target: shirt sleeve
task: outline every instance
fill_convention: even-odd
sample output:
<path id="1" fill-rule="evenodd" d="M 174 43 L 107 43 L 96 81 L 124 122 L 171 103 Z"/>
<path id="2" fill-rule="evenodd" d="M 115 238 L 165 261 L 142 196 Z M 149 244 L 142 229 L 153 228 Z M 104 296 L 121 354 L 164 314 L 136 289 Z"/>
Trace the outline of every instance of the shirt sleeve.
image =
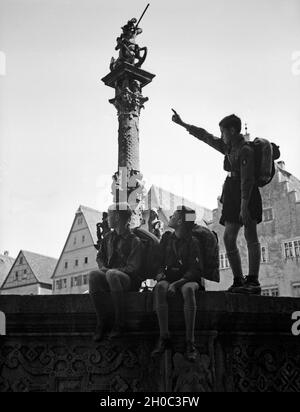
<path id="1" fill-rule="evenodd" d="M 141 269 L 142 263 L 142 256 L 143 248 L 142 241 L 136 236 L 135 236 L 132 241 L 131 247 L 131 251 L 127 259 L 126 265 L 123 267 L 118 269 L 121 271 L 129 275 L 133 275 L 138 274 Z"/>
<path id="2" fill-rule="evenodd" d="M 167 244 L 169 240 L 170 234 L 170 232 L 165 232 L 163 235 L 159 245 L 159 253 L 160 265 L 158 274 L 159 273 L 164 273 L 166 260 L 166 250 Z"/>
<path id="3" fill-rule="evenodd" d="M 196 127 L 196 126 L 191 125 L 186 128 L 188 132 L 200 140 L 212 147 L 216 150 L 223 154 L 227 153 L 226 152 L 226 146 L 224 142 L 221 138 L 216 137 L 213 135 L 207 132 L 205 129 Z"/>
<path id="4" fill-rule="evenodd" d="M 100 248 L 97 254 L 96 261 L 98 265 L 99 269 L 100 269 L 107 266 L 107 240 L 105 236 L 101 241 Z"/>
<path id="5" fill-rule="evenodd" d="M 249 201 L 255 180 L 255 161 L 254 150 L 247 144 L 242 147 L 240 155 L 240 159 L 241 181 L 241 194 L 242 200 Z"/>
<path id="6" fill-rule="evenodd" d="M 195 239 L 194 238 L 193 242 L 189 259 L 189 267 L 187 271 L 184 276 L 184 278 L 188 281 L 199 281 L 203 275 L 204 270 L 203 255 L 203 254 L 200 248 L 199 242 Z"/>

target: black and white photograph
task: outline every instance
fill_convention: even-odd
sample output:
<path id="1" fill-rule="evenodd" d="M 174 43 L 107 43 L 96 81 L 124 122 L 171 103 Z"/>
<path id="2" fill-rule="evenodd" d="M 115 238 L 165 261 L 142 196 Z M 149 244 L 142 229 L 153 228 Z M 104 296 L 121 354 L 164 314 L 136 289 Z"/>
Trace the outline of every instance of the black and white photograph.
<path id="1" fill-rule="evenodd" d="M 0 0 L 0 392 L 93 392 L 85 407 L 134 409 L 142 407 L 201 407 L 203 392 L 300 392 L 300 0 L 145 0 Z"/>

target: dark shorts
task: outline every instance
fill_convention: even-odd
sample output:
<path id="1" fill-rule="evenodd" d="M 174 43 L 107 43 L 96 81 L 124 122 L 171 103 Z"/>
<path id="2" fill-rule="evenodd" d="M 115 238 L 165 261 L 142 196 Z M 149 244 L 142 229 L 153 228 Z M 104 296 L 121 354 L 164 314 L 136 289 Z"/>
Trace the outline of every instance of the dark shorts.
<path id="1" fill-rule="evenodd" d="M 221 199 L 221 203 L 223 204 L 222 214 L 220 219 L 220 223 L 225 227 L 225 222 L 232 223 L 238 223 L 242 225 L 240 218 L 241 204 L 241 184 L 240 179 L 228 177 L 225 182 L 223 187 L 223 191 Z M 259 224 L 262 220 L 262 198 L 259 189 L 256 185 L 252 191 L 251 197 L 249 203 L 249 210 L 251 218 Z"/>

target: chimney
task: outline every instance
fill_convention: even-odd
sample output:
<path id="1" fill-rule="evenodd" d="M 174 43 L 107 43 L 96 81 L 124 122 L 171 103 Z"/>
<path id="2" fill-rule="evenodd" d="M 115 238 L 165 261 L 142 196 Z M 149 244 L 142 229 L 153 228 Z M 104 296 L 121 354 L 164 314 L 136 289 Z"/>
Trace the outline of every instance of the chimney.
<path id="1" fill-rule="evenodd" d="M 277 163 L 279 167 L 283 170 L 286 170 L 285 166 L 285 162 L 283 161 L 278 161 Z"/>
<path id="2" fill-rule="evenodd" d="M 9 256 L 9 251 L 5 250 L 7 251 L 4 251 L 4 256 Z"/>

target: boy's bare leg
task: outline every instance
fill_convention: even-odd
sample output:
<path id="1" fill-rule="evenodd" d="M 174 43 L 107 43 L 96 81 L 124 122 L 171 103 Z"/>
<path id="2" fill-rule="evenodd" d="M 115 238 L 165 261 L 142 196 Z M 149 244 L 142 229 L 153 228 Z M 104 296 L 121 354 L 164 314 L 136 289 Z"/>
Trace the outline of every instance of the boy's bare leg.
<path id="1" fill-rule="evenodd" d="M 169 282 L 164 280 L 157 283 L 154 290 L 154 308 L 157 315 L 159 324 L 160 332 L 160 337 L 156 347 L 155 348 L 152 353 L 152 356 L 156 356 L 164 353 L 166 349 L 168 343 L 169 337 L 168 310 L 167 293 L 168 295 Z"/>
<path id="2" fill-rule="evenodd" d="M 252 221 L 252 223 L 245 228 L 245 236 L 247 243 L 248 250 L 249 270 L 244 287 L 239 288 L 239 292 L 248 294 L 252 294 L 261 295 L 261 288 L 259 282 L 259 273 L 261 258 L 261 245 L 260 245 L 257 233 L 257 225 L 256 221 Z"/>
<path id="3" fill-rule="evenodd" d="M 106 321 L 106 314 L 105 307 L 102 302 L 102 293 L 109 291 L 109 287 L 107 282 L 105 272 L 103 271 L 98 270 L 90 272 L 89 277 L 89 293 L 95 309 L 97 318 L 97 324 L 96 331 L 94 337 L 94 341 L 99 341 L 103 338 L 105 319 Z"/>
<path id="4" fill-rule="evenodd" d="M 120 271 L 116 269 L 111 269 L 106 272 L 106 277 L 111 293 L 114 308 L 115 318 L 115 323 L 112 331 L 110 335 L 111 338 L 116 338 L 122 335 L 125 325 L 125 297 L 124 293 L 130 290 L 131 282 L 130 278 L 127 274 Z"/>
<path id="5" fill-rule="evenodd" d="M 187 359 L 191 361 L 195 361 L 197 354 L 196 349 L 194 345 L 195 339 L 195 323 L 197 310 L 196 299 L 195 293 L 199 290 L 199 284 L 196 282 L 188 282 L 182 286 L 181 291 L 183 296 L 184 302 L 184 312 L 186 332 L 186 355 Z"/>
<path id="6" fill-rule="evenodd" d="M 244 285 L 244 279 L 243 275 L 241 259 L 239 251 L 237 247 L 237 239 L 241 226 L 240 224 L 225 222 L 224 242 L 225 246 L 228 260 L 230 264 L 231 269 L 233 273 L 234 281 L 232 286 L 227 290 L 230 292 L 237 292 L 236 288 Z"/>

